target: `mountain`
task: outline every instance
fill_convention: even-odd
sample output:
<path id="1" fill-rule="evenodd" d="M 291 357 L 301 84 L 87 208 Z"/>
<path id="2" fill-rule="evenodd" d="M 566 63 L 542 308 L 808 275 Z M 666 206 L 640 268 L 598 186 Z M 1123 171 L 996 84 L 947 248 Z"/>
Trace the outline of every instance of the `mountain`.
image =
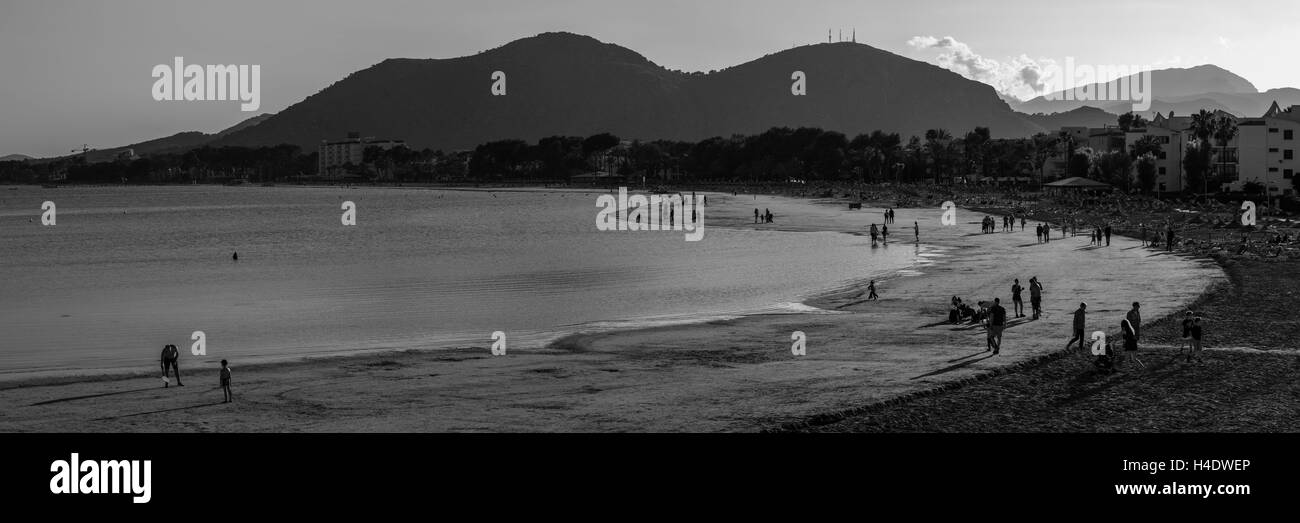
<path id="1" fill-rule="evenodd" d="M 1118 115 L 1092 107 L 1081 107 L 1073 110 L 1061 113 L 1046 114 L 1040 113 L 1029 115 L 1026 118 L 1043 128 L 1052 131 L 1065 127 L 1080 126 L 1094 128 L 1099 128 L 1109 125 L 1117 125 Z"/>
<path id="2" fill-rule="evenodd" d="M 977 126 L 987 126 L 995 136 L 1022 136 L 1042 129 L 1014 111 L 989 87 L 941 68 L 855 43 L 819 44 L 795 48 L 709 74 L 671 71 L 628 49 L 570 33 L 544 33 L 470 56 L 447 59 L 390 59 L 350 75 L 252 127 L 216 139 L 212 145 L 271 145 L 289 142 L 310 149 L 324 140 L 339 139 L 350 133 L 404 140 L 414 148 L 466 149 L 487 141 L 511 138 L 533 141 L 550 135 L 589 135 L 607 131 L 625 139 L 667 139 L 694 140 L 737 133 L 757 133 L 774 126 L 817 126 L 851 135 L 878 129 L 919 136 L 928 128 L 943 127 L 958 135 Z M 807 96 L 791 95 L 792 72 L 803 71 L 807 79 Z M 506 72 L 506 96 L 493 96 L 490 91 L 494 70 Z"/>
<path id="3" fill-rule="evenodd" d="M 212 134 L 195 131 L 189 131 L 125 146 L 94 150 L 90 153 L 91 158 L 108 159 L 115 158 L 129 149 L 137 155 L 144 155 L 181 152 L 207 145 L 219 138 L 258 125 L 271 117 L 272 113 L 264 113 L 239 122 L 233 126 Z M 83 153 L 77 153 L 63 157 L 76 156 Z M 46 158 L 51 160 L 56 158 Z"/>
<path id="4" fill-rule="evenodd" d="M 1260 116 L 1274 100 L 1259 101 L 1271 95 L 1290 95 L 1290 90 L 1274 90 L 1264 94 L 1246 79 L 1216 65 L 1198 65 L 1194 68 L 1153 70 L 1151 74 L 1151 111 L 1166 113 L 1172 112 L 1185 114 L 1207 109 L 1219 109 L 1243 116 Z M 1118 114 L 1132 111 L 1132 101 L 1089 100 L 1085 101 L 1063 99 L 1063 90 L 1053 95 L 1056 100 L 1050 100 L 1045 96 L 1010 105 L 1017 111 L 1025 113 L 1060 113 L 1072 111 L 1081 107 L 1095 107 L 1107 112 Z M 1110 91 L 1117 91 L 1121 81 L 1116 79 L 1107 83 L 1093 83 L 1091 92 L 1098 92 L 1103 87 Z M 1139 75 L 1133 74 L 1127 77 L 1131 85 Z"/>
<path id="5" fill-rule="evenodd" d="M 0 158 L 0 162 L 7 161 L 25 161 L 29 160 L 34 159 L 33 157 L 21 154 L 9 154 Z"/>

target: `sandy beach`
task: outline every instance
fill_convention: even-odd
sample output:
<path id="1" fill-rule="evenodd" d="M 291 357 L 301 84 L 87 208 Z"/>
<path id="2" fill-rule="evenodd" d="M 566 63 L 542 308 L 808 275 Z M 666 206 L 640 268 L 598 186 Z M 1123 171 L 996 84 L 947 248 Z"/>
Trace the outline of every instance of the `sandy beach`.
<path id="1" fill-rule="evenodd" d="M 176 432 L 199 431 L 387 431 L 756 431 L 967 380 L 1062 351 L 1070 335 L 1071 313 L 1081 301 L 1088 303 L 1088 330 L 1116 331 L 1131 302 L 1140 301 L 1146 323 L 1178 311 L 1226 276 L 1214 263 L 1143 248 L 1138 241 L 1116 236 L 1109 247 L 1089 247 L 1086 236 L 1062 238 L 1058 229 L 1049 244 L 1036 243 L 1033 230 L 980 234 L 980 213 L 960 209 L 957 226 L 941 227 L 937 209 L 899 209 L 887 249 L 914 249 L 927 263 L 878 281 L 880 301 L 865 302 L 865 285 L 809 300 L 821 313 L 761 315 L 711 323 L 570 336 L 541 349 L 519 349 L 494 357 L 487 346 L 393 352 L 246 366 L 233 362 L 235 403 L 222 404 L 215 365 L 187 366 L 182 355 L 185 387 L 163 388 L 153 367 L 136 375 L 41 379 L 0 383 L 0 431 Z M 762 227 L 798 233 L 863 233 L 870 222 L 880 223 L 880 208 L 849 211 L 843 203 L 748 195 L 710 197 L 707 227 Z M 1036 276 L 1045 284 L 1043 319 L 1009 318 L 1000 356 L 986 354 L 984 328 L 946 323 L 950 296 L 973 302 L 1000 297 L 1010 313 L 1011 281 Z M 776 216 L 775 225 L 752 225 L 752 208 L 770 208 Z M 791 354 L 791 334 L 805 332 L 807 355 Z M 912 221 L 920 221 L 922 248 L 912 242 Z M 862 238 L 864 256 L 872 249 L 869 238 Z"/>

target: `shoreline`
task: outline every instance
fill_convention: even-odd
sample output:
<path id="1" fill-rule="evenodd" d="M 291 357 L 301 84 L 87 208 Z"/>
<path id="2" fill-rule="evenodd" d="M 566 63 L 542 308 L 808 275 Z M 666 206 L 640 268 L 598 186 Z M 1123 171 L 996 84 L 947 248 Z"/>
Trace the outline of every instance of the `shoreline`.
<path id="1" fill-rule="evenodd" d="M 851 287 L 804 300 L 845 314 L 763 314 L 690 325 L 569 335 L 539 350 L 512 352 L 513 358 L 493 358 L 486 347 L 376 352 L 356 355 L 308 357 L 296 362 L 239 365 L 236 373 L 253 385 L 251 394 L 283 399 L 297 390 L 317 390 L 334 401 L 256 401 L 256 414 L 231 406 L 233 426 L 216 430 L 270 431 L 287 430 L 590 431 L 753 431 L 827 412 L 872 403 L 918 390 L 931 389 L 1054 352 L 1066 313 L 1052 312 L 1040 322 L 1025 322 L 1008 327 L 1007 342 L 1026 330 L 1034 340 L 1026 347 L 1009 348 L 997 363 L 965 358 L 953 365 L 949 360 L 982 346 L 982 329 L 946 326 L 946 295 L 988 294 L 987 282 L 970 283 L 971 264 L 987 269 L 1006 262 L 970 240 L 975 237 L 999 241 L 1004 249 L 1025 248 L 1022 233 L 923 232 L 922 239 L 944 250 L 947 260 L 920 275 L 891 275 L 881 293 L 883 300 L 869 305 L 858 302 Z M 0 430 L 102 430 L 153 431 L 176 426 L 176 422 L 136 423 L 149 412 L 97 419 L 100 423 L 78 423 L 76 412 L 97 397 L 123 393 L 154 397 L 149 402 L 169 402 L 171 389 L 156 387 L 157 376 L 143 370 L 133 375 L 92 379 L 74 377 L 0 384 L 0 403 L 15 414 L 0 422 Z M 812 230 L 861 235 L 861 219 L 877 209 L 848 214 L 823 199 L 811 199 L 806 215 L 782 216 L 774 229 L 794 232 Z M 400 420 L 385 424 L 373 415 L 358 415 L 359 405 L 379 403 L 394 393 L 414 403 L 381 409 L 401 412 Z M 807 331 L 809 356 L 793 357 L 790 351 L 790 331 Z M 937 217 L 938 211 L 899 209 L 899 223 Z M 1044 309 L 1057 294 L 1061 280 L 1048 276 Z M 315 417 L 296 408 L 306 403 L 312 410 L 348 415 Z M 131 404 L 111 409 L 101 403 L 94 411 L 100 414 L 130 410 Z M 336 398 L 328 381 L 335 380 L 346 396 Z M 1049 258 L 1062 252 L 1043 249 L 1028 251 Z M 743 226 L 746 216 L 724 218 Z M 307 419 L 284 418 L 284 409 Z M 430 382 L 407 390 L 408 382 Z M 128 389 L 104 394 L 103 388 Z M 863 333 L 864 321 L 873 332 Z"/>

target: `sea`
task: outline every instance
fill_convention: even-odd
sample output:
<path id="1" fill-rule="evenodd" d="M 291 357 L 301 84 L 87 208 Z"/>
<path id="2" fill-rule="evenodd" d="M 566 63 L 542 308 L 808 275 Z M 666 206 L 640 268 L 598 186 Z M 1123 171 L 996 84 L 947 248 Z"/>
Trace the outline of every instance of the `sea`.
<path id="1" fill-rule="evenodd" d="M 861 236 L 832 232 L 784 232 L 740 225 L 751 210 L 744 198 L 712 193 L 704 213 L 705 239 L 688 243 L 682 231 L 601 231 L 596 226 L 598 192 L 555 190 L 455 190 L 431 188 L 210 186 L 32 187 L 0 188 L 0 378 L 155 368 L 164 344 L 179 346 L 183 365 L 229 359 L 233 364 L 381 350 L 435 350 L 453 347 L 491 347 L 498 332 L 504 335 L 507 350 L 533 350 L 567 334 L 707 321 L 772 313 L 826 313 L 803 304 L 810 298 L 909 268 L 918 261 L 913 249 L 867 249 Z M 343 225 L 344 201 L 354 204 L 356 225 Z M 42 224 L 42 205 L 53 203 L 55 224 Z M 716 217 L 729 217 L 731 226 L 709 224 Z M 200 332 L 204 355 L 193 354 Z"/>

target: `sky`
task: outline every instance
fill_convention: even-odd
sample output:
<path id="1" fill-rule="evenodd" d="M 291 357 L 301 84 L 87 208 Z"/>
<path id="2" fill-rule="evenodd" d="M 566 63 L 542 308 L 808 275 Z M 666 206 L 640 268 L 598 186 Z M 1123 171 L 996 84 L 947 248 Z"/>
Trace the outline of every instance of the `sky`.
<path id="1" fill-rule="evenodd" d="M 356 71 L 390 58 L 450 58 L 472 54 L 546 31 L 569 31 L 627 47 L 670 69 L 706 71 L 740 64 L 794 46 L 826 41 L 828 29 L 847 40 L 855 29 L 857 42 L 945 67 L 1023 100 L 1036 94 L 1033 70 L 1071 58 L 1078 64 L 1183 67 L 1212 63 L 1243 76 L 1259 88 L 1300 87 L 1300 2 L 1289 0 L 1215 1 L 1193 0 L 990 1 L 758 0 L 432 0 L 301 1 L 253 0 L 0 0 L 0 156 L 17 153 L 40 157 L 67 154 L 74 149 L 116 147 L 186 131 L 216 132 L 260 112 L 278 112 Z M 155 101 L 153 66 L 171 64 L 178 55 L 188 64 L 260 65 L 260 109 L 244 113 L 236 101 Z"/>

